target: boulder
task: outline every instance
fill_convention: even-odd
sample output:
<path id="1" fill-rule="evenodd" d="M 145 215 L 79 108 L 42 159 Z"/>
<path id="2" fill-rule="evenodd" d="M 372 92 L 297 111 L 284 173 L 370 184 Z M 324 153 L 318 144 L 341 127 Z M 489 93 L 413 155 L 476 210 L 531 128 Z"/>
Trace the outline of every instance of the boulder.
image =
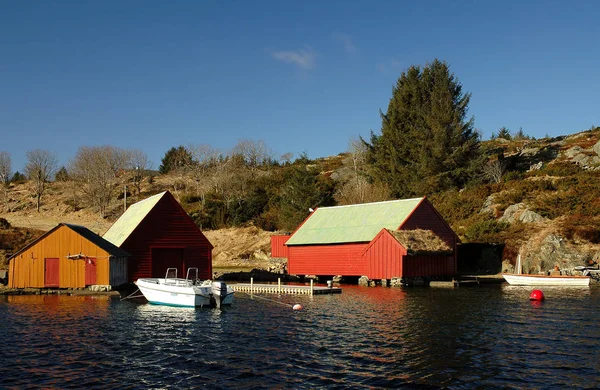
<path id="1" fill-rule="evenodd" d="M 592 147 L 592 151 L 596 153 L 596 155 L 600 156 L 600 141 L 599 141 Z"/>
<path id="2" fill-rule="evenodd" d="M 526 209 L 526 207 L 524 203 L 517 203 L 519 204 L 514 204 L 506 208 L 506 209 L 503 215 L 498 219 L 502 222 L 514 223 L 517 219 L 520 214 Z"/>
<path id="3" fill-rule="evenodd" d="M 547 221 L 547 218 L 544 217 L 530 210 L 524 210 L 519 217 L 519 221 L 520 221 L 524 223 L 534 223 Z"/>
<path id="4" fill-rule="evenodd" d="M 525 203 L 519 203 L 510 206 L 506 209 L 503 215 L 499 220 L 504 222 L 513 223 L 519 221 L 525 223 L 534 223 L 546 221 L 548 219 L 532 211 L 527 209 Z"/>
<path id="5" fill-rule="evenodd" d="M 487 197 L 482 206 L 480 213 L 486 213 L 494 215 L 496 209 L 492 206 L 495 204 L 495 195 L 497 194 L 491 194 L 491 195 Z"/>

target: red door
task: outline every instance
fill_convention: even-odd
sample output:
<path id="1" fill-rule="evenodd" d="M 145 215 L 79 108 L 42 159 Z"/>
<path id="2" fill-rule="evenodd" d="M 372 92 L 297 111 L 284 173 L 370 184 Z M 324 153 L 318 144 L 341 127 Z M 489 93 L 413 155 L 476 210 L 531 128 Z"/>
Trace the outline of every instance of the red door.
<path id="1" fill-rule="evenodd" d="M 85 285 L 87 286 L 96 284 L 96 259 L 94 258 L 88 258 L 86 259 L 85 270 Z"/>
<path id="2" fill-rule="evenodd" d="M 45 258 L 45 278 L 44 287 L 59 287 L 59 258 Z"/>

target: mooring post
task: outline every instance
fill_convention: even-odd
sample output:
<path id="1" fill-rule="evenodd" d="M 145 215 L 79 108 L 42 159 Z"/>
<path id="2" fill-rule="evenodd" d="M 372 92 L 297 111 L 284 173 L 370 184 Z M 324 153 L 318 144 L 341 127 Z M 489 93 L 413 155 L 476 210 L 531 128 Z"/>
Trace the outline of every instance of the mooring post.
<path id="1" fill-rule="evenodd" d="M 311 279 L 310 282 L 310 294 L 312 297 L 313 293 L 313 279 Z"/>
<path id="2" fill-rule="evenodd" d="M 253 277 L 251 277 L 250 280 L 250 292 L 252 295 L 253 291 Z"/>
<path id="3" fill-rule="evenodd" d="M 281 294 L 281 278 L 278 278 L 278 293 Z"/>

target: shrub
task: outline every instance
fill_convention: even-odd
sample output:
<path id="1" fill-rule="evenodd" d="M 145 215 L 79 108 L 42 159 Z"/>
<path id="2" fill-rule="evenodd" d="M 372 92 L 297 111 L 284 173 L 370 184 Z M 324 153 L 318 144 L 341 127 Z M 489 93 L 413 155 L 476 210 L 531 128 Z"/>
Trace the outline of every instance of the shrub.
<path id="1" fill-rule="evenodd" d="M 588 241 L 595 244 L 600 244 L 600 217 L 593 217 L 577 214 L 564 218 L 560 225 L 561 233 L 566 237 L 570 239 L 576 239 Z"/>
<path id="2" fill-rule="evenodd" d="M 9 222 L 4 218 L 0 218 L 0 229 L 10 229 L 11 226 Z"/>
<path id="3" fill-rule="evenodd" d="M 187 193 L 183 195 L 182 195 L 180 201 L 181 199 L 181 203 L 193 204 L 194 203 L 201 202 L 202 200 L 202 196 L 200 196 L 193 194 Z"/>
<path id="4" fill-rule="evenodd" d="M 444 192 L 431 195 L 430 199 L 433 205 L 449 224 L 455 224 L 460 221 L 470 218 L 474 214 L 480 211 L 487 197 L 491 195 L 494 187 L 491 185 L 483 185 L 465 190 L 461 192 L 454 190 L 449 190 Z"/>
<path id="5" fill-rule="evenodd" d="M 564 177 L 568 176 L 575 175 L 583 171 L 582 168 L 575 164 L 565 161 L 555 162 L 551 164 L 546 165 L 540 170 L 536 172 L 536 175 L 543 175 Z"/>
<path id="6" fill-rule="evenodd" d="M 511 225 L 506 222 L 501 222 L 489 217 L 479 215 L 474 217 L 474 220 L 469 224 L 464 233 L 464 237 L 467 242 L 485 242 L 492 243 L 504 241 L 500 233 L 506 230 Z"/>
<path id="7" fill-rule="evenodd" d="M 522 180 L 525 178 L 525 174 L 523 172 L 515 171 L 508 171 L 502 178 L 502 180 L 506 183 L 513 181 Z"/>

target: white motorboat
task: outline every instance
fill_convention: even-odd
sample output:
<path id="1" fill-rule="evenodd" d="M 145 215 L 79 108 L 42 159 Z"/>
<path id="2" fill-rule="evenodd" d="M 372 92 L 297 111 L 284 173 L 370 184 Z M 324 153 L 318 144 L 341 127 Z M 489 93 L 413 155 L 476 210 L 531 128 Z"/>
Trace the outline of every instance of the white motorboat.
<path id="1" fill-rule="evenodd" d="M 198 279 L 198 268 L 189 268 L 185 279 L 177 277 L 177 268 L 168 268 L 166 273 L 165 278 L 139 278 L 135 283 L 148 302 L 154 304 L 187 307 L 202 307 L 206 306 L 219 308 L 223 305 L 231 305 L 233 301 L 234 291 L 225 282 L 208 280 L 202 281 Z"/>
<path id="2" fill-rule="evenodd" d="M 590 282 L 590 276 L 542 275 L 522 274 L 501 274 L 507 282 L 512 285 L 535 286 L 589 286 Z"/>

